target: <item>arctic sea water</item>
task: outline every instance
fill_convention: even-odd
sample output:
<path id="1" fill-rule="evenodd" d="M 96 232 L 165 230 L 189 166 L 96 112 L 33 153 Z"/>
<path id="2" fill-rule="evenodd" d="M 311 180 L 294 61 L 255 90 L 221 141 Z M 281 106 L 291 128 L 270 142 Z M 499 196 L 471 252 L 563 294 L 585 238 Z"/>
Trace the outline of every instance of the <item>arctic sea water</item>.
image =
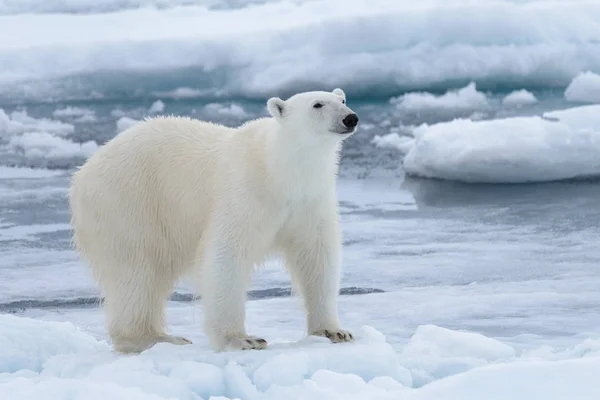
<path id="1" fill-rule="evenodd" d="M 600 4 L 593 1 L 427 1 L 419 3 L 391 0 L 203 1 L 131 0 L 82 1 L 0 0 L 0 399 L 205 399 L 223 397 L 246 399 L 506 399 L 595 399 L 600 388 L 594 377 L 600 365 L 600 91 Z M 248 302 L 248 330 L 270 340 L 272 351 L 212 354 L 202 332 L 202 311 L 186 281 L 178 285 L 169 306 L 169 324 L 173 332 L 193 339 L 195 345 L 178 348 L 161 345 L 140 356 L 122 357 L 110 353 L 95 285 L 70 245 L 69 212 L 66 197 L 71 172 L 107 140 L 145 116 L 164 114 L 186 115 L 234 126 L 265 114 L 265 99 L 307 90 L 343 88 L 361 120 L 359 132 L 344 144 L 338 190 L 344 236 L 344 261 L 340 313 L 344 326 L 357 334 L 357 343 L 335 346 L 316 339 L 303 339 L 304 327 L 298 300 L 290 295 L 288 278 L 276 260 L 255 275 Z"/>

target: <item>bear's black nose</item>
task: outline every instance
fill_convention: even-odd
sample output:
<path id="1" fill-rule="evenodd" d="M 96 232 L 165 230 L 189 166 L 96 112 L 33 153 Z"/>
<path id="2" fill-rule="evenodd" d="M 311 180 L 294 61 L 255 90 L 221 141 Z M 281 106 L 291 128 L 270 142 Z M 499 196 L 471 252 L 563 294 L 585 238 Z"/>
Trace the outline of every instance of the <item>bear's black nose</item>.
<path id="1" fill-rule="evenodd" d="M 357 125 L 359 120 L 357 115 L 353 113 L 352 114 L 348 114 L 342 121 L 344 125 L 348 128 L 355 128 Z"/>

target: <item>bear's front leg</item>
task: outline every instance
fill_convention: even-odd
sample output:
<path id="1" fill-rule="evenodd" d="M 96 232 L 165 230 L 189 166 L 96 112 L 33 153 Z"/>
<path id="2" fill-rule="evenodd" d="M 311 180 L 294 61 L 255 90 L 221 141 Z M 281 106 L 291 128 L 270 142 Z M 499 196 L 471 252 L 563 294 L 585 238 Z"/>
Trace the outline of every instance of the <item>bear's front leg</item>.
<path id="1" fill-rule="evenodd" d="M 353 341 L 353 337 L 351 333 L 340 328 L 337 306 L 341 268 L 341 238 L 337 216 L 337 207 L 320 214 L 309 213 L 303 218 L 298 218 L 287 232 L 283 245 L 287 268 L 290 274 L 295 287 L 301 294 L 307 317 L 307 334 L 328 337 L 333 343 Z"/>
<path id="2" fill-rule="evenodd" d="M 246 333 L 245 326 L 245 313 L 246 291 L 249 283 L 252 270 L 252 263 L 245 259 L 239 250 L 240 246 L 228 245 L 233 242 L 227 239 L 217 240 L 207 250 L 202 272 L 202 291 L 201 295 L 205 313 L 204 329 L 212 346 L 216 351 L 231 350 L 264 349 L 268 346 L 266 340 Z"/>

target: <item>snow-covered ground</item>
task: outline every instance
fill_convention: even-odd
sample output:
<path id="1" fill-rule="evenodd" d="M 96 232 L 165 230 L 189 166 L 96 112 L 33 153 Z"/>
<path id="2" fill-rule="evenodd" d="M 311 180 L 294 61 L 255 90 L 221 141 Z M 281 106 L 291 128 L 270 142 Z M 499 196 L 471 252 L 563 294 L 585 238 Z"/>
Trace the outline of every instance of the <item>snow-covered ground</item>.
<path id="1" fill-rule="evenodd" d="M 559 351 L 543 348 L 528 352 L 518 352 L 511 346 L 475 333 L 450 330 L 429 325 L 419 327 L 401 353 L 397 354 L 377 329 L 367 326 L 356 330 L 356 342 L 349 344 L 333 345 L 320 338 L 282 338 L 263 351 L 212 353 L 203 346 L 195 344 L 183 347 L 161 344 L 137 356 L 120 356 L 112 353 L 105 341 L 98 341 L 67 322 L 48 322 L 0 314 L 0 397 L 8 399 L 191 399 L 321 399 L 392 400 L 411 399 L 432 400 L 529 399 L 560 400 L 568 399 L 589 400 L 596 399 L 600 385 L 597 380 L 597 370 L 600 366 L 600 340 L 587 340 L 573 347 Z M 436 378 L 435 382 L 422 386 L 422 380 Z M 273 311 L 268 307 L 262 314 L 268 314 Z"/>
<path id="2" fill-rule="evenodd" d="M 340 298 L 340 313 L 344 326 L 356 334 L 356 343 L 335 345 L 317 338 L 304 338 L 304 319 L 297 299 L 288 295 L 289 280 L 278 264 L 271 263 L 256 275 L 248 305 L 248 330 L 269 339 L 269 351 L 213 353 L 202 333 L 202 305 L 190 301 L 185 281 L 176 289 L 180 296 L 169 303 L 169 326 L 173 333 L 191 338 L 195 344 L 183 348 L 162 344 L 138 356 L 117 356 L 110 351 L 100 309 L 95 306 L 97 292 L 85 268 L 70 249 L 65 198 L 69 173 L 7 167 L 0 169 L 0 201 L 7 205 L 0 213 L 0 310 L 15 315 L 0 315 L 0 399 L 207 399 L 220 397 L 246 399 L 504 399 L 531 400 L 532 392 L 544 399 L 595 399 L 598 386 L 595 374 L 600 365 L 600 277 L 597 273 L 600 257 L 597 247 L 600 186 L 586 183 L 554 183 L 541 188 L 493 187 L 483 192 L 472 186 L 414 180 L 372 181 L 341 180 L 339 188 L 344 232 L 344 294 Z M 367 293 L 350 295 L 355 287 Z"/>
<path id="3" fill-rule="evenodd" d="M 599 397 L 600 341 L 600 202 L 600 2 L 592 0 L 191 0 L 0 0 L 0 400 L 178 399 L 403 400 L 595 400 Z M 187 115 L 233 126 L 265 114 L 265 97 L 312 89 L 329 90 L 342 87 L 361 120 L 359 132 L 345 144 L 338 187 L 344 242 L 340 321 L 358 338 L 354 343 L 334 345 L 318 338 L 306 338 L 298 299 L 290 296 L 289 279 L 275 260 L 256 273 L 249 295 L 247 329 L 268 339 L 269 350 L 214 354 L 202 332 L 202 305 L 194 301 L 190 282 L 180 282 L 167 308 L 170 331 L 194 340 L 191 346 L 159 345 L 138 356 L 122 356 L 110 352 L 96 286 L 70 246 L 69 212 L 66 201 L 70 173 L 109 138 L 151 114 Z"/>

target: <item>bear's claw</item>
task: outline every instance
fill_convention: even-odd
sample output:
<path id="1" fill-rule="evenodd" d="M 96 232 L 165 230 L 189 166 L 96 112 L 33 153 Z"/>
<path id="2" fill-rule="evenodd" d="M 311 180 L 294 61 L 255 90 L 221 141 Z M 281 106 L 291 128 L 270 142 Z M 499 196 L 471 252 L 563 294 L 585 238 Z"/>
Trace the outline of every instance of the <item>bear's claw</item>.
<path id="1" fill-rule="evenodd" d="M 186 338 L 178 336 L 168 335 L 158 337 L 157 342 L 163 342 L 170 343 L 176 345 L 183 345 L 192 344 L 192 341 Z"/>
<path id="2" fill-rule="evenodd" d="M 249 336 L 245 337 L 235 337 L 228 340 L 228 348 L 235 350 L 261 350 L 266 349 L 268 344 L 266 340 L 255 336 Z"/>
<path id="3" fill-rule="evenodd" d="M 324 329 L 326 330 L 321 330 L 313 333 L 313 335 L 326 337 L 331 340 L 331 342 L 335 343 L 346 342 L 351 342 L 354 340 L 353 336 L 350 332 L 343 330 L 330 330 Z"/>

